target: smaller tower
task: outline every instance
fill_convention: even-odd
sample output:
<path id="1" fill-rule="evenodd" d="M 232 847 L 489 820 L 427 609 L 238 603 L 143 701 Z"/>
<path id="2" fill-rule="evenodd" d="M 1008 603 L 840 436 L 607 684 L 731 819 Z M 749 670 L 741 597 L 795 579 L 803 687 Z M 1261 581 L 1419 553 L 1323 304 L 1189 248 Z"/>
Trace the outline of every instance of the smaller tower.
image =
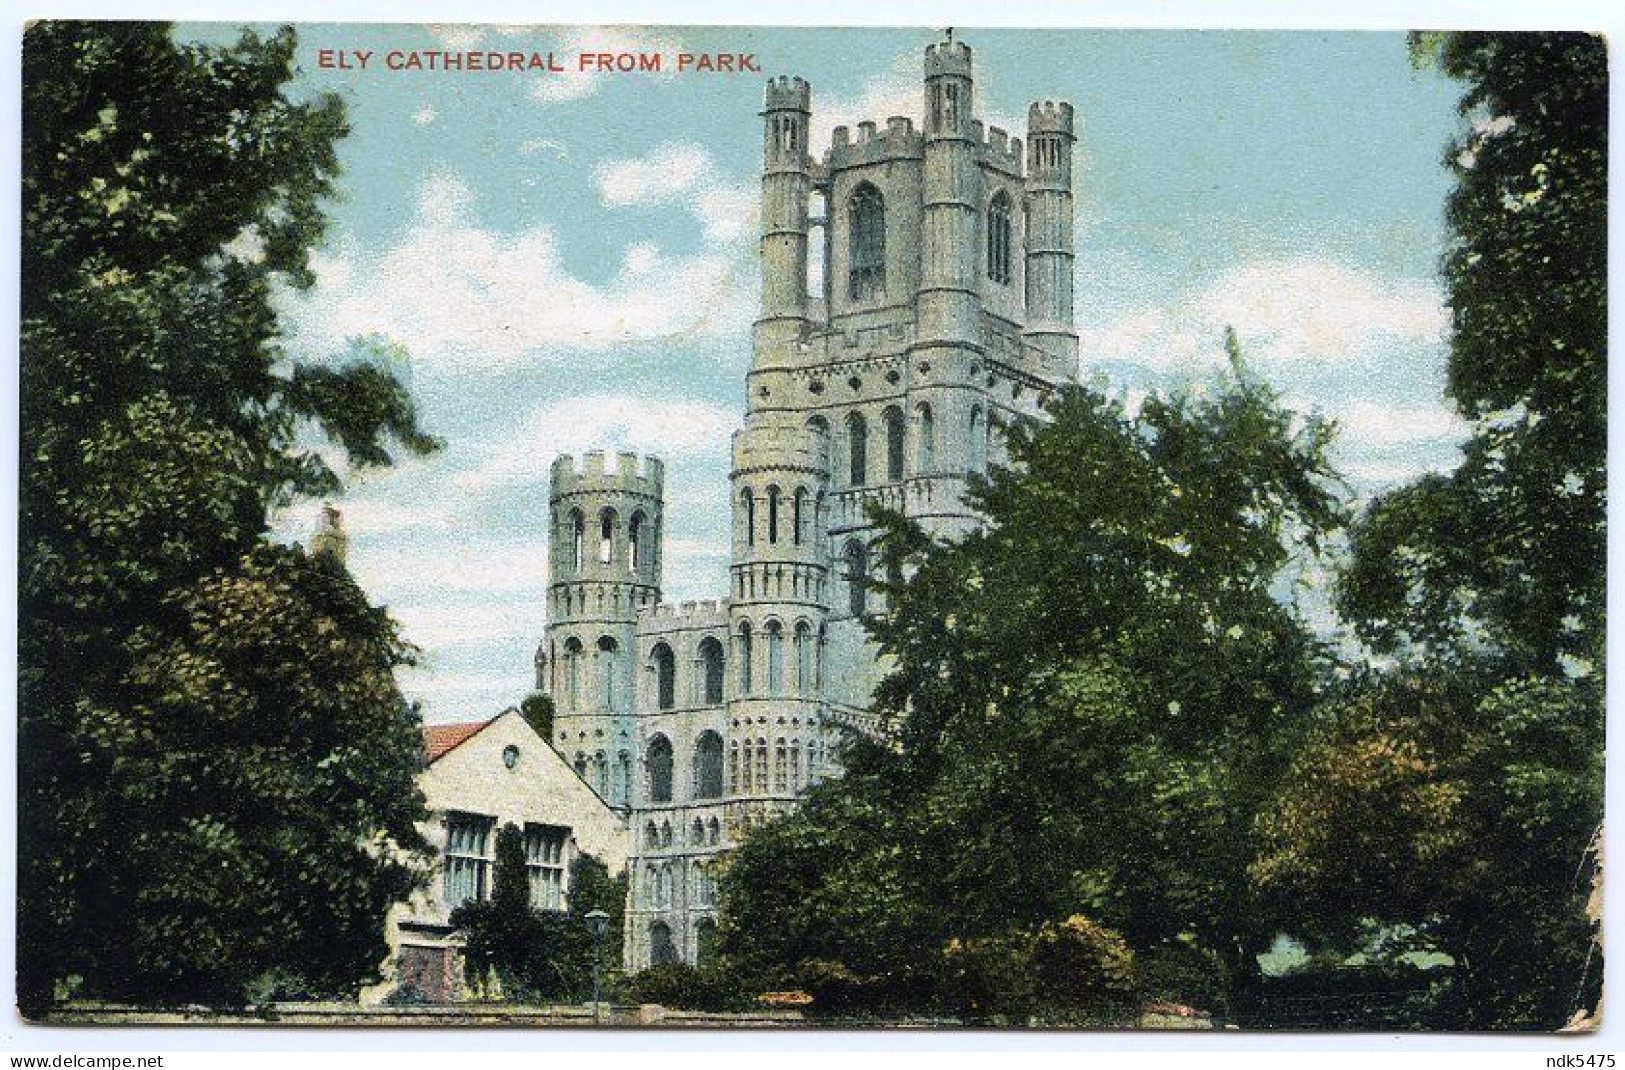
<path id="1" fill-rule="evenodd" d="M 658 458 L 593 452 L 583 456 L 580 466 L 568 454 L 555 459 L 551 470 L 549 624 L 537 665 L 545 667 L 547 690 L 555 705 L 554 746 L 613 807 L 629 805 L 635 749 L 632 728 L 636 613 L 659 602 L 664 469 Z"/>
<path id="2" fill-rule="evenodd" d="M 328 556 L 342 566 L 346 564 L 348 539 L 343 527 L 341 510 L 330 504 L 323 504 L 321 525 L 311 541 L 311 552 L 313 556 Z"/>
<path id="3" fill-rule="evenodd" d="M 807 141 L 811 110 L 811 91 L 804 79 L 780 77 L 769 80 L 765 94 L 761 229 L 762 311 L 755 328 L 757 365 L 786 365 L 794 359 L 795 345 L 806 333 L 808 309 L 808 210 L 810 175 Z"/>
<path id="4" fill-rule="evenodd" d="M 1078 342 L 1073 313 L 1074 245 L 1074 209 L 1072 185 L 1074 134 L 1074 109 L 1069 103 L 1044 101 L 1029 105 L 1029 139 L 1026 205 L 1028 224 L 1026 277 L 1027 283 L 1027 321 L 1023 337 L 1046 355 L 1046 376 L 1057 380 L 1075 377 L 1078 358 Z"/>
<path id="5" fill-rule="evenodd" d="M 828 433 L 817 428 L 756 418 L 734 436 L 732 478 L 734 519 L 729 624 L 734 674 L 728 705 L 727 745 L 730 774 L 730 822 L 736 830 L 777 810 L 788 808 L 818 773 L 816 756 L 823 754 L 822 686 L 830 562 L 825 514 L 829 469 Z"/>

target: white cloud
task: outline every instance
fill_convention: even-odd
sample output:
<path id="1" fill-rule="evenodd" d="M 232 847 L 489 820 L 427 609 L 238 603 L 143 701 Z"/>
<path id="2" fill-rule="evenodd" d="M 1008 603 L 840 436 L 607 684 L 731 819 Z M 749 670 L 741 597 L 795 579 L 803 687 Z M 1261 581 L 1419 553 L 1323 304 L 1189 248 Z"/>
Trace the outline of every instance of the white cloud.
<path id="1" fill-rule="evenodd" d="M 532 411 L 504 440 L 509 443 L 492 453 L 478 467 L 455 478 L 465 489 L 481 491 L 514 483 L 545 483 L 552 457 L 565 452 L 579 457 L 590 450 L 623 451 L 657 455 L 666 461 L 703 454 L 726 455 L 730 433 L 738 424 L 737 414 L 716 406 L 685 400 L 655 401 L 624 395 L 570 397 Z"/>
<path id="2" fill-rule="evenodd" d="M 582 27 L 568 31 L 549 45 L 566 71 L 556 74 L 550 73 L 537 83 L 530 95 L 537 100 L 548 103 L 580 99 L 595 93 L 608 75 L 595 69 L 581 70 L 577 57 L 584 54 L 603 53 L 659 53 L 664 57 L 666 69 L 661 74 L 637 73 L 630 77 L 669 77 L 674 71 L 675 57 L 682 49 L 677 41 L 637 27 Z"/>
<path id="3" fill-rule="evenodd" d="M 414 111 L 411 117 L 413 122 L 418 125 L 427 125 L 433 123 L 438 117 L 438 111 L 430 105 L 426 105 Z"/>
<path id="4" fill-rule="evenodd" d="M 311 258 L 318 285 L 308 292 L 283 294 L 285 317 L 298 343 L 314 353 L 334 349 L 345 337 L 375 333 L 410 340 L 415 363 L 464 372 L 493 371 L 550 360 L 577 359 L 581 350 L 598 350 L 631 342 L 707 338 L 739 338 L 747 330 L 755 308 L 754 269 L 742 247 L 711 248 L 697 255 L 661 259 L 658 273 L 641 253 L 617 276 L 600 285 L 576 277 L 562 261 L 553 230 L 542 222 L 513 234 L 483 228 L 475 218 L 472 190 L 461 175 L 443 170 L 429 175 L 419 187 L 414 221 L 395 245 L 378 251 L 351 244 Z M 709 235 L 717 224 L 702 219 Z"/>
<path id="5" fill-rule="evenodd" d="M 475 646 L 523 637 L 532 642 L 543 633 L 546 615 L 545 601 L 539 596 L 532 601 L 508 602 L 484 600 L 471 604 L 448 602 L 391 605 L 391 613 L 401 623 L 406 640 L 428 649 L 432 655 L 438 649 L 461 646 Z"/>
<path id="6" fill-rule="evenodd" d="M 1223 328 L 1234 326 L 1248 360 L 1264 371 L 1289 365 L 1376 361 L 1394 345 L 1440 345 L 1448 328 L 1449 316 L 1436 281 L 1387 277 L 1324 260 L 1304 259 L 1286 261 L 1261 261 L 1241 265 L 1197 292 L 1163 307 L 1131 309 L 1102 326 L 1080 328 L 1080 345 L 1085 366 L 1100 360 L 1127 362 L 1170 375 L 1196 373 L 1224 365 Z"/>
<path id="7" fill-rule="evenodd" d="M 545 596 L 547 552 L 545 539 L 539 529 L 535 541 L 506 545 L 471 542 L 451 546 L 437 545 L 398 546 L 389 553 L 351 562 L 364 587 L 386 602 L 407 601 L 412 593 L 428 592 L 440 600 L 457 595 L 493 596 L 504 600 L 533 599 L 539 602 Z"/>
<path id="8" fill-rule="evenodd" d="M 1339 404 L 1328 413 L 1336 418 L 1342 430 L 1342 436 L 1354 444 L 1377 449 L 1397 447 L 1414 443 L 1463 438 L 1470 426 L 1442 402 L 1435 405 L 1399 406 L 1369 401 L 1353 401 Z"/>
<path id="9" fill-rule="evenodd" d="M 534 138 L 522 141 L 517 148 L 521 156 L 530 156 L 545 151 L 553 153 L 557 158 L 562 159 L 566 158 L 568 154 L 566 146 L 560 141 L 549 138 Z"/>
<path id="10" fill-rule="evenodd" d="M 694 142 L 672 141 L 661 144 L 646 156 L 605 161 L 596 169 L 594 177 L 602 200 L 608 206 L 644 206 L 675 204 L 687 208 L 701 221 L 707 240 L 723 244 L 739 242 L 757 232 L 758 198 L 757 191 L 726 181 L 709 151 Z"/>
<path id="11" fill-rule="evenodd" d="M 607 161 L 596 168 L 595 177 L 603 202 L 610 205 L 651 205 L 669 202 L 691 193 L 714 169 L 711 155 L 701 146 L 693 142 L 676 141 L 663 144 L 646 157 Z"/>

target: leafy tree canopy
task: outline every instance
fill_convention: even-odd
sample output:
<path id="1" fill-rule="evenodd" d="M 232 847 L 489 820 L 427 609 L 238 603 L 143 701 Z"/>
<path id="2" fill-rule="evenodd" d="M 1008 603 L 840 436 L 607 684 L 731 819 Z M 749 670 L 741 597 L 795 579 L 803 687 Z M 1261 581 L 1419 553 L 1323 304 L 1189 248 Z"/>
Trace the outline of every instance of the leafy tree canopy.
<path id="1" fill-rule="evenodd" d="M 346 355 L 291 353 L 282 347 L 272 298 L 279 288 L 309 286 L 308 251 L 321 237 L 346 121 L 338 98 L 289 99 L 295 40 L 291 30 L 222 47 L 177 44 L 164 24 L 44 21 L 24 37 L 20 538 L 20 1000 L 36 1014 L 71 977 L 83 993 L 144 1001 L 251 999 L 255 994 L 353 991 L 383 958 L 382 909 L 415 882 L 418 727 L 391 674 L 411 653 L 340 569 L 267 541 L 273 508 L 340 488 L 323 438 L 356 469 L 391 463 L 396 449 L 433 450 L 404 388 L 378 364 L 373 341 Z"/>

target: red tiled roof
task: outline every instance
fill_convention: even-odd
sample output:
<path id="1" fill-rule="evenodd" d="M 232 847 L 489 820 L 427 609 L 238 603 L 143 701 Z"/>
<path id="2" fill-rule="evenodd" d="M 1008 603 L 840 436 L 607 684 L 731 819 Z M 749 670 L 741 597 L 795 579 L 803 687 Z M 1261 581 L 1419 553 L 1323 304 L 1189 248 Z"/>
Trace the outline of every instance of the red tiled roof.
<path id="1" fill-rule="evenodd" d="M 496 718 L 491 718 L 484 721 L 428 725 L 423 726 L 425 765 L 431 764 L 450 751 L 456 748 L 490 724 Z"/>

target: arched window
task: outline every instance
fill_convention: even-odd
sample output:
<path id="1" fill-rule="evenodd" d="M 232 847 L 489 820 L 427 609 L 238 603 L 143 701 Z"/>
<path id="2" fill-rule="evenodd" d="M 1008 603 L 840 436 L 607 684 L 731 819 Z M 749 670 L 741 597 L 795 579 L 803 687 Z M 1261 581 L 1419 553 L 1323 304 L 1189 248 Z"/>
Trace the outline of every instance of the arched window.
<path id="1" fill-rule="evenodd" d="M 657 709 L 668 710 L 675 708 L 676 684 L 675 680 L 676 666 L 676 659 L 669 645 L 664 642 L 658 642 L 654 647 L 651 655 L 655 670 Z"/>
<path id="2" fill-rule="evenodd" d="M 645 846 L 649 848 L 659 848 L 659 832 L 656 825 L 653 821 L 649 821 L 646 825 L 645 834 Z"/>
<path id="3" fill-rule="evenodd" d="M 669 821 L 663 821 L 661 825 L 660 834 L 660 842 L 662 847 L 670 847 L 673 843 L 673 832 L 672 827 Z"/>
<path id="4" fill-rule="evenodd" d="M 754 692 L 754 684 L 752 667 L 753 655 L 752 631 L 748 620 L 740 623 L 738 634 L 738 642 L 739 682 L 741 695 L 748 696 Z"/>
<path id="5" fill-rule="evenodd" d="M 866 484 L 867 464 L 867 427 L 866 422 L 860 413 L 854 412 L 849 414 L 846 420 L 849 470 L 849 484 L 854 487 Z"/>
<path id="6" fill-rule="evenodd" d="M 617 694 L 616 685 L 618 644 L 612 637 L 602 636 L 598 641 L 597 667 L 603 708 L 607 710 L 615 710 Z"/>
<path id="7" fill-rule="evenodd" d="M 649 782 L 649 796 L 651 802 L 662 803 L 672 802 L 673 762 L 673 749 L 669 740 L 664 734 L 657 734 L 650 739 L 647 749 L 647 763 Z"/>
<path id="8" fill-rule="evenodd" d="M 579 572 L 583 565 L 584 543 L 584 516 L 579 509 L 571 510 L 572 565 L 573 569 Z"/>
<path id="9" fill-rule="evenodd" d="M 799 791 L 802 785 L 801 745 L 799 739 L 794 739 L 790 742 L 789 749 L 790 775 L 790 786 L 792 790 Z"/>
<path id="10" fill-rule="evenodd" d="M 711 817 L 707 824 L 707 841 L 709 845 L 717 845 L 720 841 L 720 824 L 717 818 Z"/>
<path id="11" fill-rule="evenodd" d="M 792 508 L 793 538 L 793 543 L 798 546 L 803 544 L 805 533 L 807 498 L 807 490 L 803 487 L 797 487 L 794 493 Z"/>
<path id="12" fill-rule="evenodd" d="M 778 620 L 768 621 L 765 627 L 767 639 L 767 674 L 768 692 L 771 697 L 781 697 L 783 693 L 783 628 Z"/>
<path id="13" fill-rule="evenodd" d="M 614 559 L 615 530 L 617 519 L 615 510 L 606 508 L 600 514 L 600 529 L 599 560 L 600 564 L 610 564 Z"/>
<path id="14" fill-rule="evenodd" d="M 740 770 L 739 790 L 745 794 L 752 793 L 754 782 L 753 757 L 754 745 L 748 737 L 744 742 Z"/>
<path id="15" fill-rule="evenodd" d="M 778 540 L 780 491 L 778 485 L 770 485 L 767 491 L 768 501 L 768 540 L 770 544 L 776 544 Z"/>
<path id="16" fill-rule="evenodd" d="M 700 966 L 708 966 L 714 963 L 717 953 L 717 924 L 712 918 L 702 918 L 696 924 L 696 964 Z M 711 901 L 709 874 L 707 874 L 707 906 Z"/>
<path id="17" fill-rule="evenodd" d="M 981 472 L 985 467 L 987 435 L 981 408 L 973 405 L 970 413 L 968 430 L 969 440 L 969 467 L 972 472 Z"/>
<path id="18" fill-rule="evenodd" d="M 766 738 L 758 737 L 756 744 L 756 776 L 757 790 L 764 793 L 769 790 L 769 781 L 768 764 L 769 756 L 768 743 Z"/>
<path id="19" fill-rule="evenodd" d="M 930 404 L 920 403 L 916 408 L 917 422 L 917 470 L 921 472 L 931 472 L 935 466 L 934 449 L 934 419 Z"/>
<path id="20" fill-rule="evenodd" d="M 788 790 L 788 751 L 785 739 L 781 737 L 776 740 L 774 760 L 774 790 L 782 794 Z"/>
<path id="21" fill-rule="evenodd" d="M 539 646 L 534 656 L 535 680 L 535 691 L 547 691 L 551 690 L 547 671 L 548 657 L 543 647 Z"/>
<path id="22" fill-rule="evenodd" d="M 617 760 L 617 781 L 620 801 L 625 802 L 630 801 L 631 791 L 631 773 L 632 763 L 630 753 L 624 750 L 619 753 Z"/>
<path id="23" fill-rule="evenodd" d="M 868 301 L 884 297 L 886 290 L 885 214 L 883 198 L 877 189 L 868 182 L 858 186 L 849 200 L 850 245 L 849 296 L 852 301 Z"/>
<path id="24" fill-rule="evenodd" d="M 867 612 L 867 598 L 868 552 L 866 547 L 858 538 L 847 542 L 844 552 L 845 569 L 848 592 L 849 613 L 855 617 L 860 617 Z"/>
<path id="25" fill-rule="evenodd" d="M 901 409 L 894 406 L 886 409 L 883 415 L 887 440 L 887 476 L 890 481 L 901 480 L 904 476 L 905 448 L 905 423 Z"/>
<path id="26" fill-rule="evenodd" d="M 635 512 L 629 521 L 628 534 L 628 564 L 630 569 L 635 572 L 641 569 L 644 564 L 643 537 L 644 517 L 641 512 Z"/>
<path id="27" fill-rule="evenodd" d="M 606 755 L 603 751 L 598 751 L 594 757 L 594 767 L 596 788 L 601 797 L 607 797 L 609 788 L 609 767 Z"/>
<path id="28" fill-rule="evenodd" d="M 796 623 L 794 636 L 795 652 L 797 668 L 796 681 L 798 693 L 805 695 L 813 693 L 813 642 L 810 627 L 806 621 Z"/>
<path id="29" fill-rule="evenodd" d="M 577 752 L 574 762 L 574 768 L 578 776 L 585 781 L 588 774 L 588 760 L 584 752 Z"/>
<path id="30" fill-rule="evenodd" d="M 704 686 L 704 701 L 706 705 L 720 705 L 723 701 L 725 659 L 722 645 L 716 638 L 708 637 L 699 644 L 699 653 L 702 666 Z"/>
<path id="31" fill-rule="evenodd" d="M 657 920 L 649 924 L 650 966 L 658 966 L 676 963 L 679 956 L 673 940 L 670 928 L 665 922 Z M 661 905 L 666 905 L 662 899 Z"/>
<path id="32" fill-rule="evenodd" d="M 723 740 L 716 731 L 706 730 L 699 735 L 695 746 L 694 769 L 694 797 L 700 799 L 713 799 L 723 795 Z"/>
<path id="33" fill-rule="evenodd" d="M 739 749 L 737 740 L 730 743 L 728 760 L 729 764 L 728 778 L 729 790 L 736 792 L 741 790 L 739 755 Z"/>
<path id="34" fill-rule="evenodd" d="M 986 223 L 987 263 L 987 276 L 994 282 L 1005 285 L 1011 283 L 1011 203 L 1007 193 L 1000 190 L 989 204 Z"/>
<path id="35" fill-rule="evenodd" d="M 745 532 L 745 540 L 747 545 L 755 545 L 755 501 L 752 491 L 747 487 L 742 490 L 740 495 L 741 511 Z"/>
<path id="36" fill-rule="evenodd" d="M 564 646 L 565 658 L 565 670 L 567 701 L 572 708 L 580 703 L 580 668 L 583 652 L 583 645 L 579 639 L 573 636 L 566 639 Z"/>

